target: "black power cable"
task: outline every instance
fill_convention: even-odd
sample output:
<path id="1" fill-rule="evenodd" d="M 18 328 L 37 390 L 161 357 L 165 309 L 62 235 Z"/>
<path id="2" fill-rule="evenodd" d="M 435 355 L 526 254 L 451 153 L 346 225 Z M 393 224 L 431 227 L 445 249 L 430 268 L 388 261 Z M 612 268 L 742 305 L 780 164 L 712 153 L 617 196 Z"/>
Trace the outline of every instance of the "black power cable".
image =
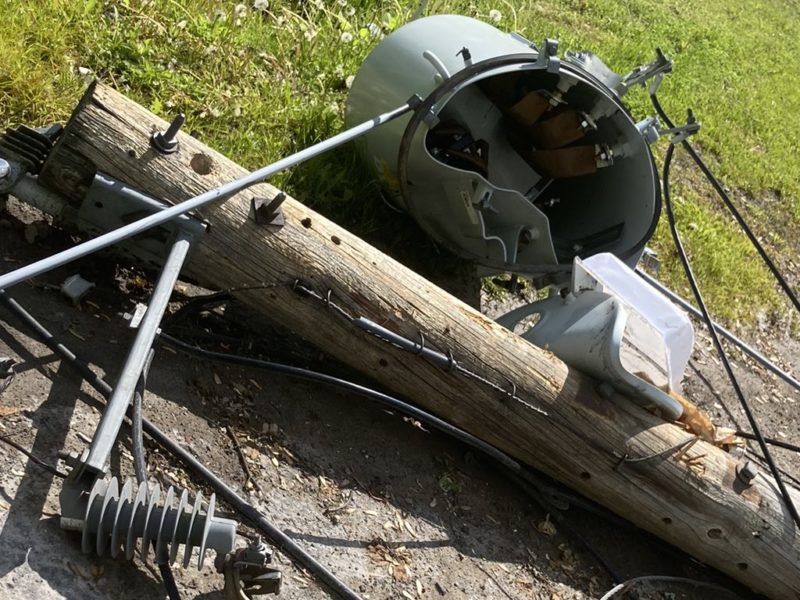
<path id="1" fill-rule="evenodd" d="M 554 504 L 547 499 L 549 487 L 528 469 L 505 453 L 464 430 L 410 404 L 380 391 L 340 378 L 308 369 L 240 355 L 218 352 L 201 348 L 178 339 L 162 331 L 159 336 L 164 342 L 190 354 L 212 360 L 242 366 L 262 369 L 305 380 L 332 386 L 358 395 L 379 403 L 437 430 L 454 439 L 480 451 L 503 467 L 505 474 L 545 510 L 550 512 L 557 521 L 566 528 L 597 561 L 616 583 L 620 578 L 583 536 L 567 523 Z M 570 501 L 594 513 L 598 513 L 597 507 L 570 496 Z"/>
<path id="2" fill-rule="evenodd" d="M 720 340 L 704 301 L 679 235 L 671 202 L 669 176 L 675 145 L 671 143 L 667 149 L 663 169 L 663 183 L 664 205 L 674 243 L 685 273 L 712 340 L 733 388 L 745 413 L 747 419 L 788 510 L 795 523 L 800 527 L 800 517 L 784 483 L 780 473 L 770 453 L 755 416 L 734 373 Z M 655 94 L 650 95 L 656 105 Z M 665 122 L 670 123 L 666 118 Z"/>
<path id="3" fill-rule="evenodd" d="M 795 452 L 800 454 L 800 446 L 772 438 L 764 437 L 764 441 L 768 444 Z M 757 441 L 757 436 L 752 433 L 739 430 L 735 431 L 736 436 L 755 441 Z"/>
<path id="4" fill-rule="evenodd" d="M 144 369 L 137 383 L 133 396 L 131 420 L 132 424 L 132 451 L 134 463 L 134 470 L 138 484 L 146 486 L 148 480 L 144 447 L 142 423 L 143 415 L 143 409 L 142 404 L 146 386 L 146 380 L 153 355 L 152 348 Z M 164 556 L 156 556 L 156 560 L 169 600 L 180 600 L 180 593 L 171 566 Z M 155 541 L 152 545 L 155 549 Z"/>
<path id="5" fill-rule="evenodd" d="M 0 435 L 0 442 L 7 444 L 26 456 L 35 464 L 53 475 L 63 479 L 69 475 L 60 471 L 55 467 L 49 464 L 18 443 L 4 435 Z"/>
<path id="6" fill-rule="evenodd" d="M 142 417 L 143 430 L 157 443 L 206 481 L 216 492 L 238 512 L 263 532 L 266 537 L 274 546 L 283 551 L 313 575 L 333 593 L 344 600 L 361 600 L 360 596 L 352 590 L 324 566 L 311 556 L 283 532 L 271 523 L 259 510 L 242 498 L 238 494 L 191 454 L 173 440 L 147 419 Z M 47 347 L 60 356 L 88 383 L 107 400 L 112 394 L 114 389 L 68 348 L 56 340 L 54 335 L 50 332 L 18 303 L 7 295 L 4 290 L 0 290 L 0 302 L 28 327 Z M 129 408 L 128 414 L 132 417 L 132 412 Z"/>
<path id="7" fill-rule="evenodd" d="M 772 273 L 779 284 L 797 310 L 800 311 L 800 301 L 795 293 L 766 251 L 719 182 L 687 140 L 681 140 L 681 144 L 709 182 L 739 225 Z M 670 129 L 675 129 L 674 125 L 662 107 L 655 93 L 650 93 L 651 102 L 658 115 Z"/>

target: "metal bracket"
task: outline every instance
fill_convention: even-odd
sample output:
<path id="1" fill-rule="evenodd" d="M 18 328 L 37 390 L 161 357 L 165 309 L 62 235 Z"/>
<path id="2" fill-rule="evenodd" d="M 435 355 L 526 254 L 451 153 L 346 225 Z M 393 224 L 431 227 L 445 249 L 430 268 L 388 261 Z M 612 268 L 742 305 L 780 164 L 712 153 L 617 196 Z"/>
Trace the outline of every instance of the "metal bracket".
<path id="1" fill-rule="evenodd" d="M 674 145 L 680 144 L 690 136 L 696 134 L 700 129 L 701 125 L 697 122 L 693 112 L 689 109 L 688 114 L 687 123 L 684 125 L 667 129 L 662 129 L 658 120 L 652 116 L 644 119 L 636 124 L 637 128 L 646 142 L 650 144 L 665 136 L 670 136 L 670 142 Z"/>
<path id="2" fill-rule="evenodd" d="M 539 54 L 536 61 L 536 65 L 550 73 L 558 73 L 560 69 L 561 61 L 557 56 L 557 53 L 559 44 L 558 40 L 547 38 L 543 43 L 541 48 L 537 48 Z"/>
<path id="3" fill-rule="evenodd" d="M 534 326 L 520 335 L 529 341 L 552 352 L 571 366 L 582 370 L 619 390 L 647 408 L 656 408 L 669 418 L 678 419 L 684 408 L 661 389 L 640 377 L 628 368 L 634 363 L 623 359 L 623 336 L 630 327 L 638 348 L 651 348 L 658 344 L 663 347 L 664 342 L 652 325 L 620 297 L 604 289 L 604 284 L 576 257 L 571 286 L 564 295 L 554 294 L 550 298 L 517 308 L 497 319 L 497 323 L 511 330 L 537 314 L 539 319 Z M 656 353 L 645 355 L 646 361 L 663 368 L 661 362 L 654 359 Z M 638 280 L 631 278 L 627 285 L 638 285 Z M 669 361 L 667 357 L 665 377 L 669 377 Z"/>
<path id="4" fill-rule="evenodd" d="M 664 55 L 660 48 L 656 48 L 656 58 L 650 63 L 636 67 L 623 77 L 621 82 L 617 85 L 615 90 L 619 96 L 623 96 L 630 88 L 638 84 L 644 85 L 651 78 L 671 72 L 673 65 L 673 61 Z"/>
<path id="5" fill-rule="evenodd" d="M 649 144 L 656 142 L 661 136 L 660 124 L 656 118 L 652 116 L 650 116 L 636 123 L 636 127 L 645 141 Z"/>

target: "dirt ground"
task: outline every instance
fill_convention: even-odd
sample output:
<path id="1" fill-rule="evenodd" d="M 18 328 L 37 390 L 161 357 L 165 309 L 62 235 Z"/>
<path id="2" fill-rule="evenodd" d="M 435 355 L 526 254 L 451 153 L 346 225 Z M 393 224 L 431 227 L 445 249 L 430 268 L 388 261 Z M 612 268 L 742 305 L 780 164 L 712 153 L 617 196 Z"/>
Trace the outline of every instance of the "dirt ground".
<path id="1" fill-rule="evenodd" d="M 158 345 L 145 400 L 145 415 L 259 508 L 266 516 L 364 598 L 494 598 L 577 599 L 602 597 L 615 583 L 597 556 L 622 580 L 645 575 L 670 575 L 715 581 L 747 597 L 736 585 L 650 536 L 572 505 L 558 522 L 476 452 L 357 397 L 264 372 L 206 362 Z M 58 521 L 60 480 L 5 444 L 0 448 L 0 598 L 164 598 L 157 569 L 148 564 L 81 554 L 79 538 L 60 529 Z M 105 257 L 91 257 L 10 290 L 11 295 L 113 384 L 133 334 L 124 316 L 148 296 L 148 284 L 142 274 Z M 96 393 L 28 333 L 8 311 L 0 307 L 0 356 L 15 360 L 15 377 L 0 397 L 0 431 L 54 466 L 59 450 L 83 450 L 103 410 Z M 243 351 L 336 374 L 351 376 L 342 366 L 234 303 L 221 312 L 174 327 L 173 333 L 209 347 Z M 800 445 L 798 392 L 738 357 L 737 367 L 767 435 Z M 7 271 L 69 245 L 73 240 L 63 232 L 30 225 L 41 217 L 11 200 L 0 220 L 0 269 Z M 746 427 L 746 421 L 725 380 L 708 340 L 700 335 L 685 385 L 688 395 L 709 411 L 719 424 Z M 149 441 L 147 445 L 150 480 L 209 493 L 209 487 Z M 223 579 L 207 561 L 205 570 L 174 569 L 183 598 L 222 598 Z M 274 562 L 283 572 L 282 598 L 329 598 L 313 578 L 277 551 Z M 759 332 L 770 356 L 787 368 L 800 372 L 800 343 L 767 330 Z M 53 287 L 78 272 L 98 286 L 76 307 Z M 111 470 L 132 477 L 129 430 L 124 427 Z M 637 598 L 709 598 L 709 594 L 671 587 L 667 596 L 651 589 L 642 591 Z M 787 473 L 800 478 L 798 456 L 777 450 L 774 455 Z M 234 430 L 254 480 L 249 483 L 229 431 Z M 498 315 L 506 306 L 484 300 L 484 310 Z M 195 289 L 182 284 L 174 305 Z"/>

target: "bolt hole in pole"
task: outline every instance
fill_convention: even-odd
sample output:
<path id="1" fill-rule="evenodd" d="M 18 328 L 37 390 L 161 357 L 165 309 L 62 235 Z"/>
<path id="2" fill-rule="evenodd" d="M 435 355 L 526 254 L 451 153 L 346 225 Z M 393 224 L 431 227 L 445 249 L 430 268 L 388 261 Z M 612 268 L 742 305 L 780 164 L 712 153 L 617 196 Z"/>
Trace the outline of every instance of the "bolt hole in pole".
<path id="1" fill-rule="evenodd" d="M 190 166 L 198 175 L 207 175 L 211 173 L 213 166 L 213 161 L 207 154 L 199 153 L 194 155 L 190 161 Z"/>

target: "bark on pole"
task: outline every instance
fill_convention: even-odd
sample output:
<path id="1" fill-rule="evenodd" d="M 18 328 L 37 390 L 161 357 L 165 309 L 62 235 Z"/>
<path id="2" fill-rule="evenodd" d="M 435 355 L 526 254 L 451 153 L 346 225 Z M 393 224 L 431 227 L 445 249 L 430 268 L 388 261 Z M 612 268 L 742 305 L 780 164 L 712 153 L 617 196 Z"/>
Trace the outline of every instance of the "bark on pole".
<path id="1" fill-rule="evenodd" d="M 397 393 L 533 466 L 755 590 L 774 598 L 800 599 L 800 537 L 777 492 L 774 481 L 762 473 L 749 487 L 736 480 L 736 459 L 712 445 L 699 441 L 679 460 L 670 457 L 620 464 L 624 456 L 635 458 L 660 453 L 689 438 L 689 433 L 643 410 L 621 395 L 606 399 L 597 394 L 595 381 L 513 334 L 335 224 L 289 197 L 283 204 L 285 227 L 258 225 L 248 218 L 251 197 L 273 198 L 277 190 L 263 183 L 202 212 L 213 227 L 195 249 L 184 273 L 210 289 L 267 283 L 288 283 L 299 278 L 355 316 L 363 316 L 413 340 L 423 334 L 426 345 L 447 354 L 494 384 L 516 390 L 523 403 L 480 381 L 441 368 L 358 329 L 317 300 L 300 297 L 289 285 L 241 293 L 241 300 L 341 360 L 367 374 Z M 151 132 L 166 129 L 167 123 L 111 88 L 92 85 L 76 109 L 41 178 L 72 198 L 81 197 L 88 164 L 164 201 L 179 202 L 243 175 L 246 170 L 188 135 L 179 133 L 180 150 L 163 156 L 149 146 Z M 530 404 L 544 409 L 546 416 L 530 408 Z"/>

